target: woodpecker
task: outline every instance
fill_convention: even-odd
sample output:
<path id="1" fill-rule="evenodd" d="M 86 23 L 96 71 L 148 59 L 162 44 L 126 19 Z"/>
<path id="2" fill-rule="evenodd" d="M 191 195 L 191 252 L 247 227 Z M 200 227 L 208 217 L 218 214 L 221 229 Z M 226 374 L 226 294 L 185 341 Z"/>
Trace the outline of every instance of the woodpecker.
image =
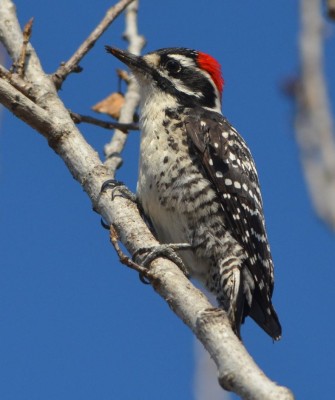
<path id="1" fill-rule="evenodd" d="M 177 251 L 191 276 L 197 279 L 216 296 L 219 306 L 225 310 L 236 334 L 240 337 L 240 326 L 248 315 L 267 333 L 277 341 L 281 336 L 281 326 L 271 301 L 274 286 L 273 263 L 266 232 L 259 181 L 254 161 L 246 142 L 221 113 L 221 101 L 224 82 L 222 76 L 220 64 L 211 56 L 202 52 L 185 48 L 163 48 L 140 57 L 119 49 L 106 46 L 106 50 L 128 66 L 133 73 L 140 87 L 141 129 L 140 162 L 137 189 L 137 198 L 146 216 L 150 221 L 160 243 L 188 243 L 190 248 Z"/>

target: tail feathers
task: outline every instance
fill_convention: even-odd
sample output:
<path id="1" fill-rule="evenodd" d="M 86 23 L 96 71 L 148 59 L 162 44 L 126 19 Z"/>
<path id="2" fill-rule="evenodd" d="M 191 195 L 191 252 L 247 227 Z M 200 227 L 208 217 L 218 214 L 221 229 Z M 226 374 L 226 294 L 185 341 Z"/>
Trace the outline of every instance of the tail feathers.
<path id="1" fill-rule="evenodd" d="M 232 328 L 235 333 L 240 340 L 242 340 L 240 332 L 241 326 L 242 323 L 243 325 L 246 310 L 245 307 L 247 307 L 247 303 L 244 295 L 243 294 L 242 285 L 240 285 L 238 294 L 236 297 L 236 302 L 233 307 L 229 307 L 228 312 L 228 317 L 231 323 Z"/>
<path id="2" fill-rule="evenodd" d="M 268 334 L 275 340 L 280 340 L 282 333 L 282 329 L 277 315 L 271 303 L 267 304 L 267 309 L 262 308 L 256 298 L 254 298 L 251 308 L 249 312 L 249 316 Z"/>
<path id="3" fill-rule="evenodd" d="M 257 288 L 251 292 L 251 290 L 247 280 L 239 284 L 234 292 L 233 301 L 232 299 L 228 302 L 226 296 L 218 296 L 217 299 L 219 304 L 227 313 L 233 330 L 240 340 L 241 339 L 240 330 L 243 323 L 246 317 L 249 316 L 270 336 L 275 340 L 279 340 L 281 337 L 282 331 L 280 323 L 277 315 L 268 296 L 262 296 L 262 294 Z M 242 276 L 243 279 L 246 276 Z"/>

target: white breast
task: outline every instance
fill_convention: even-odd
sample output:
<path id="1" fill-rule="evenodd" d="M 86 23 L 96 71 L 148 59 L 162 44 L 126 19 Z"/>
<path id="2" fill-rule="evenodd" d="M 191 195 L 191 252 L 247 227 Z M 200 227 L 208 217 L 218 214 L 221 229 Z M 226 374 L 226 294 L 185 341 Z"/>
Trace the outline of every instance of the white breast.
<path id="1" fill-rule="evenodd" d="M 158 239 L 162 243 L 192 243 L 194 236 L 192 230 L 195 226 L 191 229 L 189 215 L 185 216 L 185 211 L 178 197 L 185 182 L 188 178 L 187 174 L 180 176 L 174 185 L 167 185 L 172 177 L 178 175 L 179 159 L 181 155 L 189 156 L 184 145 L 182 145 L 182 133 L 180 129 L 173 132 L 166 133 L 163 122 L 166 118 L 165 109 L 177 107 L 175 102 L 166 95 L 161 97 L 152 95 L 142 104 L 141 123 L 141 140 L 139 174 L 137 189 L 138 197 L 145 213 L 150 219 Z M 192 275 L 203 281 L 208 272 L 208 262 L 195 256 L 194 251 L 183 251 L 179 253 Z M 179 152 L 172 151 L 168 141 L 173 136 L 175 141 L 179 141 Z M 207 180 L 198 184 L 209 185 Z M 191 165 L 192 161 L 190 159 L 185 162 Z M 165 203 L 162 204 L 161 198 L 165 198 Z"/>

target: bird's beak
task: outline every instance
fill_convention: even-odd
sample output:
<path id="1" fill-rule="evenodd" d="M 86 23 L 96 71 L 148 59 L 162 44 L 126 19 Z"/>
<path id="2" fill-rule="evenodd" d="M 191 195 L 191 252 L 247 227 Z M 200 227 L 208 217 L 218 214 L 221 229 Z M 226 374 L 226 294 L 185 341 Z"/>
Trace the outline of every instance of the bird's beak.
<path id="1" fill-rule="evenodd" d="M 137 56 L 126 51 L 125 51 L 115 48 L 109 46 L 105 46 L 106 50 L 125 64 L 134 72 L 146 73 L 151 74 L 151 69 L 150 67 L 141 56 Z"/>

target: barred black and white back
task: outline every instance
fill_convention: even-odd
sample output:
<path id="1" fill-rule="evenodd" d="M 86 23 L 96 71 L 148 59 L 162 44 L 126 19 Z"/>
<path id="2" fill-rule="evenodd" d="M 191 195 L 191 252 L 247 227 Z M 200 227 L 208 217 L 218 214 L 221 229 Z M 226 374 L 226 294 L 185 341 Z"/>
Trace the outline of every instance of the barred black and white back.
<path id="1" fill-rule="evenodd" d="M 245 258 L 244 263 L 254 282 L 254 290 L 251 298 L 246 298 L 247 302 L 244 306 L 242 321 L 248 314 L 268 333 L 276 339 L 280 338 L 281 330 L 278 318 L 273 308 L 271 301 L 274 283 L 273 263 L 266 232 L 261 195 L 257 171 L 251 153 L 244 140 L 222 115 L 199 108 L 189 111 L 189 115 L 185 122 L 187 131 L 198 154 L 209 178 L 217 190 L 226 218 L 227 227 L 236 241 L 245 249 Z"/>

